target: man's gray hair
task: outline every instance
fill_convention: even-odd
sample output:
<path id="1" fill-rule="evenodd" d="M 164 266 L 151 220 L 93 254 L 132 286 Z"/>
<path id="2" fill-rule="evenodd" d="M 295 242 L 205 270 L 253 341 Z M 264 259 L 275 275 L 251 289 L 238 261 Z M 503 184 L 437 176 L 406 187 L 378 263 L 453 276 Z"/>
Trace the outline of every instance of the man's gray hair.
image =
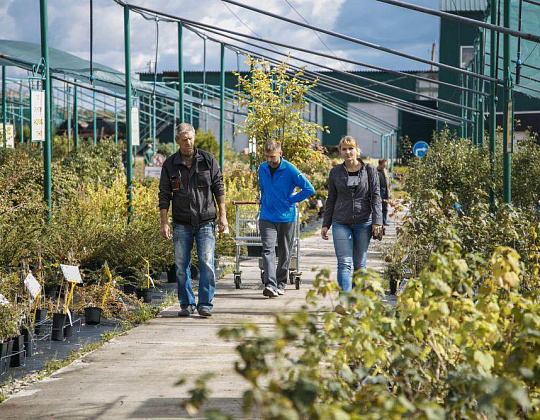
<path id="1" fill-rule="evenodd" d="M 266 142 L 264 146 L 264 151 L 269 153 L 282 151 L 281 150 L 281 145 L 275 140 L 270 140 Z"/>
<path id="2" fill-rule="evenodd" d="M 176 129 L 176 135 L 178 136 L 183 133 L 195 133 L 195 129 L 194 128 L 191 124 L 187 123 L 182 123 L 178 125 Z"/>

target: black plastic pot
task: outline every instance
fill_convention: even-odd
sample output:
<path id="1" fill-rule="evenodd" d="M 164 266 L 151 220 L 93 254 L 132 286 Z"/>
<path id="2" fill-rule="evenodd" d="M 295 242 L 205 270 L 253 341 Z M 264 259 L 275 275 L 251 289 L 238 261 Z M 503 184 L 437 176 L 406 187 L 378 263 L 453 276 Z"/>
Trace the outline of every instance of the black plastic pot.
<path id="1" fill-rule="evenodd" d="M 24 335 L 20 335 L 13 338 L 13 343 L 12 354 L 10 362 L 10 367 L 18 367 L 22 365 L 24 361 Z"/>
<path id="2" fill-rule="evenodd" d="M 170 265 L 169 265 L 167 269 L 167 282 L 170 283 L 176 283 L 176 265 L 174 264 Z"/>
<path id="3" fill-rule="evenodd" d="M 62 313 L 56 313 L 54 314 L 53 315 L 53 321 L 51 335 L 52 333 L 52 340 L 57 341 L 63 341 L 64 337 L 64 327 L 66 316 L 66 314 Z"/>
<path id="4" fill-rule="evenodd" d="M 13 340 L 10 339 L 0 344 L 0 357 L 1 355 L 0 363 L 0 374 L 5 373 L 10 364 L 10 360 L 12 352 L 13 346 Z"/>
<path id="5" fill-rule="evenodd" d="M 153 289 L 136 289 L 136 295 L 138 299 L 143 299 L 143 302 L 146 303 L 151 303 L 152 301 L 152 297 Z"/>
<path id="6" fill-rule="evenodd" d="M 34 353 L 33 336 L 32 332 L 26 328 L 23 328 L 22 331 L 24 339 L 24 345 L 26 352 L 26 357 L 32 357 Z"/>
<path id="7" fill-rule="evenodd" d="M 135 293 L 137 289 L 135 285 L 128 283 L 127 283 L 123 285 L 123 290 L 125 294 L 133 294 Z"/>
<path id="8" fill-rule="evenodd" d="M 72 336 L 73 334 L 73 326 L 70 322 L 69 324 L 69 319 L 66 316 L 66 321 L 68 321 L 64 326 L 63 331 L 64 338 L 68 338 Z"/>
<path id="9" fill-rule="evenodd" d="M 45 325 L 40 325 L 38 324 L 46 319 L 47 311 L 46 309 L 37 309 L 35 319 L 35 334 L 40 335 L 40 334 L 44 334 L 46 332 L 46 328 Z"/>
<path id="10" fill-rule="evenodd" d="M 102 309 L 97 307 L 88 307 L 84 309 L 85 317 L 85 323 L 88 325 L 95 325 L 100 324 Z"/>

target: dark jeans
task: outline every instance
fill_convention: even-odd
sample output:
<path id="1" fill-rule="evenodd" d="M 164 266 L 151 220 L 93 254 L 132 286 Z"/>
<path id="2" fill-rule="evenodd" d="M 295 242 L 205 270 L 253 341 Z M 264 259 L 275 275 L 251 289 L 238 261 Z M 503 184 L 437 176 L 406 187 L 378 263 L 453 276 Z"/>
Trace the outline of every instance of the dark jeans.
<path id="1" fill-rule="evenodd" d="M 294 234 L 295 222 L 283 223 L 274 223 L 263 220 L 259 220 L 259 226 L 262 244 L 262 256 L 264 272 L 264 280 L 265 286 L 285 288 L 287 281 L 289 268 L 292 255 L 292 249 Z M 275 248 L 277 243 L 278 249 L 278 262 L 276 270 L 276 255 Z"/>

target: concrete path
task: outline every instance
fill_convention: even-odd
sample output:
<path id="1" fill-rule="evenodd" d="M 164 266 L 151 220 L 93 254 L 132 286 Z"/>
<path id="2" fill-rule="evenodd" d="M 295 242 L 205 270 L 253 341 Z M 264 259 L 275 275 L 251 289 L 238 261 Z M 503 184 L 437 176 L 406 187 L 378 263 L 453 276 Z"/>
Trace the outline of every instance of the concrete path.
<path id="1" fill-rule="evenodd" d="M 235 343 L 226 343 L 217 337 L 218 330 L 225 326 L 233 326 L 249 321 L 271 329 L 273 312 L 294 312 L 304 303 L 305 295 L 315 277 L 314 267 L 329 267 L 335 272 L 335 258 L 332 241 L 323 241 L 318 234 L 302 240 L 301 264 L 303 283 L 299 291 L 289 286 L 284 296 L 271 299 L 262 296 L 262 286 L 257 261 L 253 260 L 243 264 L 243 289 L 235 290 L 231 274 L 218 282 L 212 318 L 204 319 L 196 315 L 189 318 L 177 318 L 178 305 L 168 308 L 158 318 L 131 330 L 57 372 L 50 377 L 19 392 L 0 405 L 0 419 L 64 418 L 69 419 L 170 419 L 191 418 L 180 405 L 198 375 L 210 371 L 216 374 L 210 384 L 212 391 L 211 408 L 218 408 L 236 418 L 243 418 L 241 396 L 247 385 L 234 372 L 233 364 L 237 357 L 234 350 Z M 367 265 L 377 270 L 382 268 L 381 253 L 386 241 L 393 241 L 395 228 L 390 226 L 386 240 L 371 247 Z M 174 386 L 181 376 L 185 376 L 189 382 L 181 387 Z"/>

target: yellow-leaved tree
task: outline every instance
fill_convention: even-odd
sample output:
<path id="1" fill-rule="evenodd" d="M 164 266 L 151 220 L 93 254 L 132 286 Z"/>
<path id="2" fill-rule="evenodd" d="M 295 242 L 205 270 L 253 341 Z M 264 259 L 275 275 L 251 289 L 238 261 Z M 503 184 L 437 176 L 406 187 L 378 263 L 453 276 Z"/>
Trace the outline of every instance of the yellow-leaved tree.
<path id="1" fill-rule="evenodd" d="M 238 75 L 239 87 L 238 97 L 239 105 L 247 110 L 247 116 L 238 131 L 244 133 L 256 142 L 256 153 L 254 157 L 254 162 L 257 167 L 264 161 L 264 153 L 263 149 L 265 142 L 272 139 L 278 141 L 281 145 L 284 157 L 308 175 L 321 175 L 325 178 L 329 169 L 329 162 L 317 137 L 317 132 L 328 129 L 309 120 L 309 114 L 308 103 L 305 97 L 308 92 L 315 84 L 301 79 L 303 73 L 299 71 L 293 71 L 287 63 L 283 62 L 277 66 L 271 66 L 267 61 L 250 58 L 247 62 L 251 67 L 251 73 L 245 76 Z"/>

